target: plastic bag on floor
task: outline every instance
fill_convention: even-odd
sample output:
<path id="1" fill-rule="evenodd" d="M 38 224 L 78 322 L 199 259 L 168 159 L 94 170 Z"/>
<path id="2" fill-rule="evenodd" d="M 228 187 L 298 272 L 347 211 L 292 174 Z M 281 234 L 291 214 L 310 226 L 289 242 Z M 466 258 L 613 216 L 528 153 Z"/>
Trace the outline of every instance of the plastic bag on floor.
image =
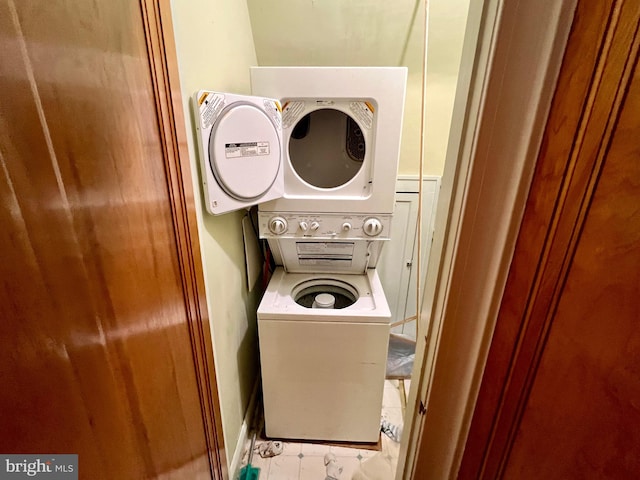
<path id="1" fill-rule="evenodd" d="M 412 371 L 415 357 L 416 342 L 409 337 L 397 334 L 390 334 L 386 376 L 388 378 L 411 378 Z"/>

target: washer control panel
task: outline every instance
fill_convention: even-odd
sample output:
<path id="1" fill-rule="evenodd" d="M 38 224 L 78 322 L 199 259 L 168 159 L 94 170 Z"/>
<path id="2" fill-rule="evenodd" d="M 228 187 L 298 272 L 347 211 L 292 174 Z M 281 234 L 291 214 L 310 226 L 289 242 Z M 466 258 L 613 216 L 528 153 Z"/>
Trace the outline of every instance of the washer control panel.
<path id="1" fill-rule="evenodd" d="M 391 215 L 359 214 L 315 214 L 259 212 L 259 232 L 261 238 L 299 238 L 342 239 L 388 240 L 391 228 Z"/>

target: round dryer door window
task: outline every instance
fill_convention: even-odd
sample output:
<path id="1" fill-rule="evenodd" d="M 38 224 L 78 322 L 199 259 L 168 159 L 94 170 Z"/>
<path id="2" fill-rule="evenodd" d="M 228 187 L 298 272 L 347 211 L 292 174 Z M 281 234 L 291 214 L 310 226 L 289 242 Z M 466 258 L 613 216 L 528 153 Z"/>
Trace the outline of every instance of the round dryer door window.
<path id="1" fill-rule="evenodd" d="M 281 164 L 281 148 L 277 128 L 265 112 L 256 106 L 248 103 L 233 103 L 223 110 L 213 125 L 209 140 L 210 166 L 217 182 L 228 195 L 239 200 L 256 200 L 268 191 L 275 181 Z"/>
<path id="2" fill-rule="evenodd" d="M 328 108 L 322 108 L 311 112 L 300 119 L 291 131 L 291 136 L 289 140 L 289 157 L 293 168 L 300 178 L 309 184 L 316 187 L 328 189 L 342 186 L 355 177 L 362 167 L 365 158 L 366 148 L 365 138 L 359 125 L 353 118 L 341 111 Z"/>

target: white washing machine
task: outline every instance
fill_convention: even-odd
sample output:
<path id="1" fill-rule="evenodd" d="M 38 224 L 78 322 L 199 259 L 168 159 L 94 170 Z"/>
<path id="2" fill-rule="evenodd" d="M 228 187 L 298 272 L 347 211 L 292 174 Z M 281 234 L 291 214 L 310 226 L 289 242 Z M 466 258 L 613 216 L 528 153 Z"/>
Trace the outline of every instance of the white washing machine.
<path id="1" fill-rule="evenodd" d="M 198 120 L 199 147 L 207 211 L 215 215 L 259 204 L 259 237 L 267 239 L 277 266 L 258 309 L 258 326 L 265 413 L 265 427 L 268 437 L 333 441 L 370 442 L 378 441 L 391 315 L 375 269 L 383 245 L 389 238 L 394 203 L 407 69 L 392 67 L 259 67 L 251 70 L 253 97 L 202 90 L 193 95 L 194 114 Z"/>
<path id="2" fill-rule="evenodd" d="M 345 274 L 321 275 L 313 273 L 285 273 L 284 268 L 277 268 L 258 309 L 258 322 L 265 416 L 265 430 L 268 437 L 277 438 L 361 442 L 377 442 L 380 434 L 380 420 L 389 334 L 390 312 L 376 270 L 369 268 L 365 274 Z M 330 297 L 325 305 L 313 306 L 314 302 L 322 301 L 325 296 Z"/>

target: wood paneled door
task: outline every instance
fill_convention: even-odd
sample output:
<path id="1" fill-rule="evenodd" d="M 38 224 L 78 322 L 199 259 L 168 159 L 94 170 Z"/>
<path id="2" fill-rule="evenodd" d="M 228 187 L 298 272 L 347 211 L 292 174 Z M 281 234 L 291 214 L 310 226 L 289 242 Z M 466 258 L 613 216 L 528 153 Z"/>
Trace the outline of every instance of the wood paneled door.
<path id="1" fill-rule="evenodd" d="M 0 0 L 0 330 L 0 453 L 78 453 L 81 479 L 222 478 L 225 467 L 206 305 L 188 160 L 185 146 L 178 85 L 168 0 L 149 1 L 113 0 L 64 0 L 49 2 Z"/>
<path id="2" fill-rule="evenodd" d="M 540 153 L 465 450 L 459 479 L 636 479 L 640 477 L 640 69 L 638 62 L 640 3 L 636 0 L 580 0 Z"/>

